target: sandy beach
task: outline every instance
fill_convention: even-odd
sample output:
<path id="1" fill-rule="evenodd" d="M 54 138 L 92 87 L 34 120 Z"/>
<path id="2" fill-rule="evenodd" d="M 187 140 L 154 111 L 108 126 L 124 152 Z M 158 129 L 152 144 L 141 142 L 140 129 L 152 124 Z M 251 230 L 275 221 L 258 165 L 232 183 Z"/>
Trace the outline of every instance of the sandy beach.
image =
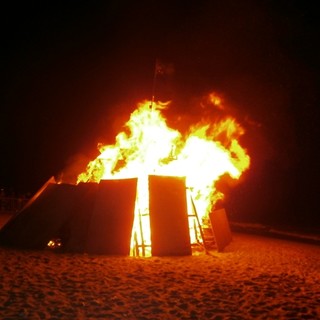
<path id="1" fill-rule="evenodd" d="M 211 251 L 207 254 L 200 252 L 196 255 L 183 257 L 162 257 L 142 258 L 59 254 L 49 251 L 39 252 L 21 251 L 0 247 L 0 319 L 7 319 L 238 319 L 320 319 L 320 246 L 239 233 L 234 233 L 232 242 L 223 252 Z"/>

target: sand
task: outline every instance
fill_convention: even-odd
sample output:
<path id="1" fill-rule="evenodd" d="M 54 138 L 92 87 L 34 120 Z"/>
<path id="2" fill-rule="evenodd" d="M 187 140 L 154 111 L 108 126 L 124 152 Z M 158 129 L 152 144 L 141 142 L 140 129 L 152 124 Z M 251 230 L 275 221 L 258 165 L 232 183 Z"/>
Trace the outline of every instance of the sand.
<path id="1" fill-rule="evenodd" d="M 0 319 L 314 319 L 320 319 L 320 246 L 253 235 L 234 233 L 232 243 L 221 253 L 213 250 L 208 254 L 200 252 L 196 255 L 184 257 L 163 257 L 141 258 L 61 254 L 48 251 L 41 252 L 27 251 L 0 248 Z"/>

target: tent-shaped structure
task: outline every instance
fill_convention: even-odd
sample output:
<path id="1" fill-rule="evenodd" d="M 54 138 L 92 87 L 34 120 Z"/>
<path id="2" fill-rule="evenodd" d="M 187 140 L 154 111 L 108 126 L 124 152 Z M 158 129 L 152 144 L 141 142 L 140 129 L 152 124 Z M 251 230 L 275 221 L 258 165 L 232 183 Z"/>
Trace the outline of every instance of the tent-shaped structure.
<path id="1" fill-rule="evenodd" d="M 98 183 L 81 183 L 77 185 L 55 183 L 53 179 L 49 180 L 16 216 L 11 219 L 0 231 L 0 244 L 17 248 L 39 250 L 47 248 L 50 242 L 59 247 L 60 251 L 67 252 L 112 255 L 129 255 L 135 216 L 140 211 L 136 209 L 137 185 L 137 178 L 130 179 L 102 180 Z M 149 193 L 149 220 L 151 232 L 150 244 L 135 242 L 135 248 L 150 246 L 152 256 L 192 255 L 190 240 L 185 178 L 149 175 L 148 179 Z M 220 252 L 231 240 L 231 234 L 226 215 L 224 210 L 211 212 L 210 219 L 214 226 L 213 230 L 215 241 Z"/>
<path id="2" fill-rule="evenodd" d="M 103 180 L 99 184 L 89 183 L 75 185 L 50 183 L 46 184 L 30 202 L 0 230 L 0 244 L 20 248 L 37 250 L 46 248 L 50 240 L 58 239 L 61 244 L 61 250 L 68 252 L 117 255 L 128 255 L 130 251 L 131 228 L 133 223 L 136 194 L 137 178 L 132 179 L 110 180 Z"/>

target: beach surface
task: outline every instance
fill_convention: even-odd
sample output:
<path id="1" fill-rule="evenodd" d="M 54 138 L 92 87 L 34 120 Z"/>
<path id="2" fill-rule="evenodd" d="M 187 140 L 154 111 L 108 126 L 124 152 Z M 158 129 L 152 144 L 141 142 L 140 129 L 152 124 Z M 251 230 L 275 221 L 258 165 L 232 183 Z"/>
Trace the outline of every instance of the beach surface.
<path id="1" fill-rule="evenodd" d="M 24 251 L 0 247 L 0 319 L 234 319 L 320 319 L 320 246 L 287 240 L 242 233 L 232 233 L 233 239 L 223 252 L 212 250 L 208 253 L 200 251 L 191 256 L 177 257 L 158 257 L 144 258 L 100 256 L 77 254 L 63 254 L 50 251 Z"/>

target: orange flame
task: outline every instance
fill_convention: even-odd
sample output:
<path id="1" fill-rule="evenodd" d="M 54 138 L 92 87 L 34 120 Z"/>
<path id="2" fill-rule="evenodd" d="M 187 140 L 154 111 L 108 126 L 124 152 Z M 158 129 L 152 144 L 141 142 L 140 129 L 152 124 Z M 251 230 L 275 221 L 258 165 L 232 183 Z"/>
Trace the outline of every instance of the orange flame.
<path id="1" fill-rule="evenodd" d="M 243 128 L 232 118 L 227 118 L 217 123 L 200 123 L 190 128 L 188 135 L 184 137 L 179 131 L 168 127 L 165 119 L 161 113 L 162 105 L 155 102 L 150 108 L 150 101 L 143 101 L 131 115 L 129 120 L 126 124 L 126 130 L 119 133 L 116 137 L 114 145 L 98 145 L 100 155 L 88 164 L 87 171 L 82 173 L 78 177 L 78 182 L 98 182 L 102 179 L 114 179 L 134 177 L 138 177 L 138 184 L 135 217 L 139 216 L 141 225 L 141 212 L 145 218 L 148 214 L 148 175 L 182 176 L 186 178 L 186 183 L 188 198 L 192 197 L 200 221 L 205 220 L 217 201 L 223 198 L 223 194 L 217 190 L 215 184 L 223 174 L 227 174 L 234 179 L 239 179 L 242 172 L 249 168 L 250 158 L 243 147 L 239 144 L 238 139 L 244 132 Z M 148 218 L 143 220 L 143 239 L 135 239 L 134 241 L 150 243 L 150 228 Z M 138 229 L 138 219 L 135 218 L 134 231 Z M 190 230 L 190 237 L 194 240 L 194 231 Z M 192 206 L 188 202 L 188 210 L 192 211 Z M 132 232 L 136 237 L 141 232 Z"/>

